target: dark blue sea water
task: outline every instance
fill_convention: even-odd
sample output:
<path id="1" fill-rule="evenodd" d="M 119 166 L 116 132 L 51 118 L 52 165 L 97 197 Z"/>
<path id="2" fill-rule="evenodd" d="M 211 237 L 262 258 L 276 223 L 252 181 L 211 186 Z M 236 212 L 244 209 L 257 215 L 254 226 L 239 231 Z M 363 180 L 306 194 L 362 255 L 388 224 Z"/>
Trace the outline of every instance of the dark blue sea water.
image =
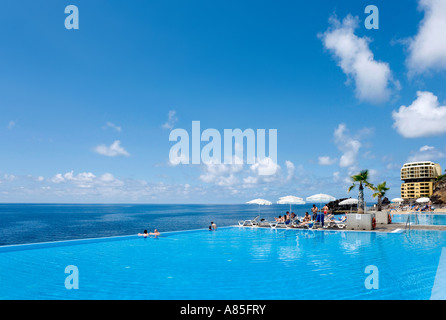
<path id="1" fill-rule="evenodd" d="M 239 220 L 250 219 L 258 214 L 259 210 L 258 205 L 168 205 L 146 204 L 0 204 L 0 245 L 5 245 L 79 239 L 137 234 L 145 229 L 151 231 L 156 228 L 161 232 L 208 228 L 212 220 L 219 226 L 225 226 L 236 225 Z M 272 205 L 260 207 L 261 217 L 270 220 L 279 215 L 283 215 L 290 207 L 286 205 Z M 300 216 L 304 215 L 306 210 L 310 212 L 311 204 L 292 206 L 293 211 Z"/>

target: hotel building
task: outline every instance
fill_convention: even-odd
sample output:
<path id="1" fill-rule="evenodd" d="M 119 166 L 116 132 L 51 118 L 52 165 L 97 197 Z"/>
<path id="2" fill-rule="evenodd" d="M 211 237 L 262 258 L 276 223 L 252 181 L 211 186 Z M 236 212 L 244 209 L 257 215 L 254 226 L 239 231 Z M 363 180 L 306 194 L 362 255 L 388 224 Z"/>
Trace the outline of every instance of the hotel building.
<path id="1" fill-rule="evenodd" d="M 401 170 L 401 179 L 403 182 L 401 185 L 401 198 L 406 199 L 415 199 L 423 197 L 428 197 L 432 196 L 434 183 L 436 179 L 441 173 L 441 168 L 439 164 L 434 163 L 430 161 L 424 161 L 420 162 L 413 162 L 404 164 Z"/>

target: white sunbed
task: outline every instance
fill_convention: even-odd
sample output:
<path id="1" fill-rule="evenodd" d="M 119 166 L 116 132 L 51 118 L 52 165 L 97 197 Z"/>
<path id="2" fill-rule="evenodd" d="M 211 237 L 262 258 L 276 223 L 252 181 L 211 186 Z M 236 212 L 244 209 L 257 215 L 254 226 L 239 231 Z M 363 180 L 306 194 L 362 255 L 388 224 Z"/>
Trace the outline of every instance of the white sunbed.
<path id="1" fill-rule="evenodd" d="M 239 221 L 239 226 L 256 226 L 258 224 L 258 220 L 260 216 L 257 216 L 251 220 L 249 220 Z"/>
<path id="2" fill-rule="evenodd" d="M 346 227 L 346 219 L 342 220 L 334 220 L 328 221 L 324 227 L 324 228 L 331 227 L 338 227 L 336 228 L 342 229 Z"/>

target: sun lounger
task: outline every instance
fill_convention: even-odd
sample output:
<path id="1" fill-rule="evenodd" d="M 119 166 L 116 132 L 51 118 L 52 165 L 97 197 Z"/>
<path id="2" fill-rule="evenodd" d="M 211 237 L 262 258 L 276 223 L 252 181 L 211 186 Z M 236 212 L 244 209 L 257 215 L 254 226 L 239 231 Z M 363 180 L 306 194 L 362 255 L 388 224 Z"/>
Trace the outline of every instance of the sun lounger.
<path id="1" fill-rule="evenodd" d="M 258 222 L 260 216 L 256 216 L 254 219 L 250 220 L 239 221 L 239 226 L 255 226 L 259 223 Z"/>
<path id="2" fill-rule="evenodd" d="M 277 222 L 275 227 L 278 228 L 288 228 L 289 222 L 288 224 L 284 222 Z"/>
<path id="3" fill-rule="evenodd" d="M 326 227 L 325 225 L 324 228 L 328 228 L 332 227 L 342 229 L 346 227 L 345 220 L 346 222 L 346 219 L 342 219 L 340 220 L 331 220 L 326 223 Z"/>
<path id="4" fill-rule="evenodd" d="M 261 219 L 256 225 L 259 227 L 271 227 L 271 225 L 273 222 L 268 221 L 264 219 Z"/>

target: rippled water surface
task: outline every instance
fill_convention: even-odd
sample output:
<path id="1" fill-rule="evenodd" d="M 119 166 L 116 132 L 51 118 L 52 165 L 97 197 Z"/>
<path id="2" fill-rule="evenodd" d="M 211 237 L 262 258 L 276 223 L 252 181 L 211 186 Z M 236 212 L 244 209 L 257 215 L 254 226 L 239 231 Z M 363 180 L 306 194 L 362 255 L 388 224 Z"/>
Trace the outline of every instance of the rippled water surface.
<path id="1" fill-rule="evenodd" d="M 416 230 L 409 233 L 388 233 L 337 231 L 279 230 L 252 228 L 226 227 L 211 231 L 206 230 L 171 232 L 164 233 L 157 239 L 132 236 L 100 240 L 89 240 L 0 248 L 0 299 L 322 299 L 430 299 L 442 247 L 446 245 L 446 238 L 442 232 Z M 68 265 L 75 265 L 79 271 L 79 289 L 66 290 L 64 283 L 67 276 L 64 271 Z M 379 289 L 367 289 L 365 283 L 369 274 L 365 272 L 366 266 L 376 266 L 379 273 Z"/>

